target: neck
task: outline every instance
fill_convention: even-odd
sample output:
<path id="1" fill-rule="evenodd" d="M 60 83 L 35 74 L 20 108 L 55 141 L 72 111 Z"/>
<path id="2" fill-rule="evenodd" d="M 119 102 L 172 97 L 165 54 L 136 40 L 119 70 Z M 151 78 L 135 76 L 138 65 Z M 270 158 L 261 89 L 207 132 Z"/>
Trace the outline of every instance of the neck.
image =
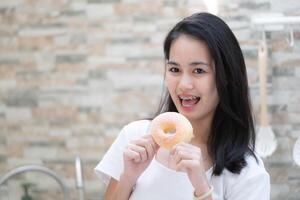
<path id="1" fill-rule="evenodd" d="M 208 139 L 211 131 L 212 117 L 211 119 L 201 120 L 197 120 L 193 121 L 192 119 L 191 123 L 193 127 L 193 130 L 194 136 L 192 140 L 192 144 L 199 146 L 203 146 L 203 145 L 207 146 L 208 144 Z"/>
<path id="2" fill-rule="evenodd" d="M 208 140 L 211 130 L 211 123 L 203 122 L 204 121 L 199 122 L 199 120 L 196 124 L 196 122 L 191 122 L 193 127 L 194 136 L 191 141 L 191 145 L 192 144 L 200 148 L 203 161 L 207 164 L 206 169 L 208 169 L 211 167 L 212 163 L 211 158 L 209 154 L 209 149 Z"/>

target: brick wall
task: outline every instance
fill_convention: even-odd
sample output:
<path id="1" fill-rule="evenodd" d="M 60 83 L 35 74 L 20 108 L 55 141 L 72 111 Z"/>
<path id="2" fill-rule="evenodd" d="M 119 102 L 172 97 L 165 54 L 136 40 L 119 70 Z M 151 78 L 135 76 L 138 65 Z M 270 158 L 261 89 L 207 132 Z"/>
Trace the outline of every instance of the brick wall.
<path id="1" fill-rule="evenodd" d="M 80 156 L 84 165 L 84 173 L 87 197 L 101 197 L 103 185 L 95 176 L 92 170 L 118 133 L 121 127 L 130 121 L 151 116 L 157 106 L 162 89 L 163 57 L 162 43 L 167 32 L 179 19 L 196 11 L 205 11 L 205 6 L 202 1 L 182 0 L 178 1 L 168 0 L 141 1 L 135 0 L 2 0 L 0 4 L 0 174 L 15 167 L 26 164 L 43 164 L 52 169 L 62 176 L 72 191 L 72 196 L 76 200 L 74 159 L 76 155 Z M 270 67 L 268 73 L 268 88 L 271 123 L 278 140 L 278 148 L 274 154 L 265 160 L 265 164 L 271 175 L 272 187 L 272 199 L 300 199 L 300 168 L 295 165 L 292 159 L 292 148 L 295 141 L 300 135 L 300 91 L 300 50 L 299 45 L 300 33 L 295 31 L 295 47 L 289 47 L 285 40 L 285 33 L 272 34 L 269 38 Z M 256 117 L 258 120 L 259 102 L 257 59 L 257 43 L 260 38 L 260 33 L 251 28 L 249 21 L 252 14 L 263 12 L 280 12 L 292 15 L 300 15 L 300 2 L 293 0 L 280 1 L 276 0 L 219 0 L 220 16 L 230 25 L 239 40 L 245 56 Z"/>

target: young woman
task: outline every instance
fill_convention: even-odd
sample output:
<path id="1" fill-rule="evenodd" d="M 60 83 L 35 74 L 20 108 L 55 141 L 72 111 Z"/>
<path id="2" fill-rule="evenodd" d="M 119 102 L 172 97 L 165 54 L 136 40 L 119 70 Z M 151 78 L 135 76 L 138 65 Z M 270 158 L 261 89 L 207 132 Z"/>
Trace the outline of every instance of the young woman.
<path id="1" fill-rule="evenodd" d="M 254 153 L 255 141 L 255 133 L 251 109 L 245 64 L 241 49 L 236 38 L 228 26 L 219 17 L 206 13 L 196 13 L 180 21 L 168 34 L 164 42 L 165 64 L 165 82 L 167 90 L 157 114 L 170 111 L 180 113 L 189 119 L 193 127 L 195 136 L 190 143 L 181 143 L 174 146 L 172 150 L 168 151 L 158 147 L 147 131 L 151 120 L 142 120 L 133 122 L 125 126 L 100 163 L 96 166 L 95 171 L 108 186 L 104 196 L 105 200 L 185 200 L 193 199 L 218 200 L 268 200 L 270 196 L 270 182 L 269 177 L 260 158 Z"/>

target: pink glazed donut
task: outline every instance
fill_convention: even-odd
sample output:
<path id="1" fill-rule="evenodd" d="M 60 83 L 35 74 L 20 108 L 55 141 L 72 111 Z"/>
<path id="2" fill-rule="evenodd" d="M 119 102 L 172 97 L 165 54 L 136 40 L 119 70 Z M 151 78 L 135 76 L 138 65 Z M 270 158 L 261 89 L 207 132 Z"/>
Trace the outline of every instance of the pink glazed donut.
<path id="1" fill-rule="evenodd" d="M 175 145 L 180 142 L 190 142 L 193 136 L 193 129 L 191 124 L 188 119 L 184 116 L 176 112 L 165 112 L 155 117 L 151 123 L 150 128 L 150 133 L 157 144 L 162 147 L 169 150 Z"/>

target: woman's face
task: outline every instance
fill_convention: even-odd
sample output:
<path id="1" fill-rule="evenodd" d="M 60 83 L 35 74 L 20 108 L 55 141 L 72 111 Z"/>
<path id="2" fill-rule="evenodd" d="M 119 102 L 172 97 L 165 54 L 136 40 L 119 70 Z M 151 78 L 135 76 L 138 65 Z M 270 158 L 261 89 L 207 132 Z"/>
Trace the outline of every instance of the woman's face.
<path id="1" fill-rule="evenodd" d="M 212 58 L 205 42 L 186 35 L 181 35 L 171 43 L 169 59 L 166 62 L 166 78 L 165 78 L 167 87 L 172 99 L 173 100 L 178 111 L 189 119 L 193 121 L 197 120 L 212 119 L 214 112 L 219 101 L 215 80 L 215 71 L 213 58 Z"/>

